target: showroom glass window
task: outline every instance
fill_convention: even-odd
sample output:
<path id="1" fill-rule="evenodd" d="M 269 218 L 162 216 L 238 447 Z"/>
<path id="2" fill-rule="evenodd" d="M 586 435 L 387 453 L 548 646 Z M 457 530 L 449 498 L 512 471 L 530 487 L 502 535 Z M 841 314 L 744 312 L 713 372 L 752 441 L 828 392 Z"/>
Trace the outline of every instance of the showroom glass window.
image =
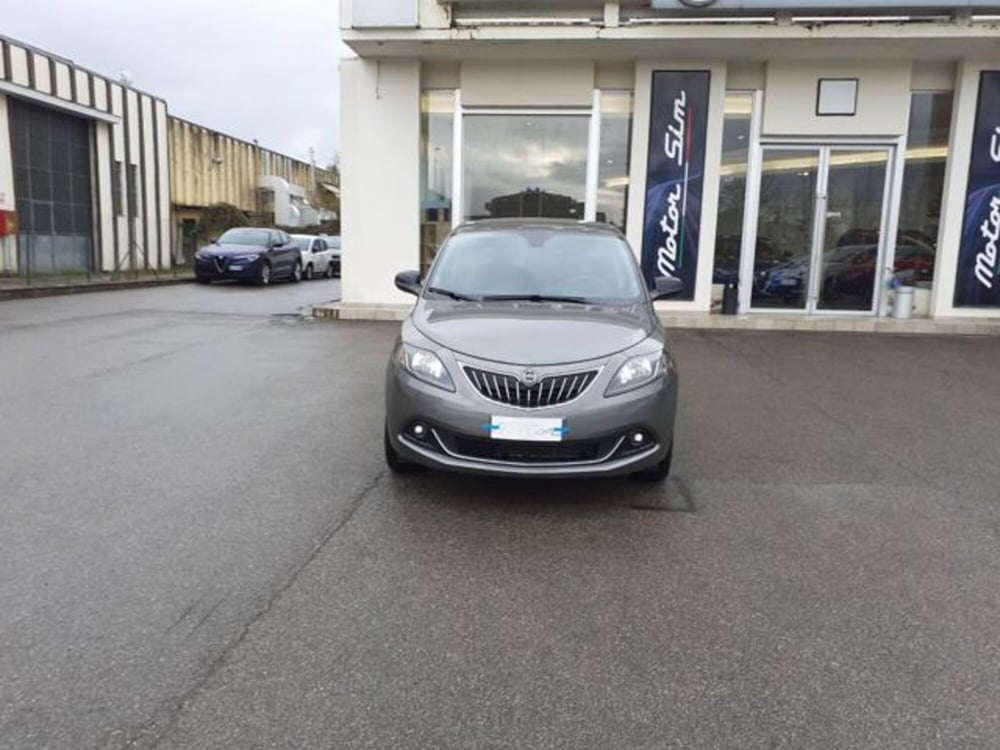
<path id="1" fill-rule="evenodd" d="M 600 133 L 598 183 L 596 206 L 596 220 L 614 225 L 624 233 L 626 228 L 627 205 L 629 182 L 629 167 L 633 114 L 633 94 L 629 91 L 603 90 L 600 95 Z"/>
<path id="2" fill-rule="evenodd" d="M 722 156 L 713 280 L 714 284 L 736 283 L 740 264 L 744 217 L 746 201 L 748 163 L 749 159 L 754 97 L 752 92 L 727 92 L 725 101 Z"/>
<path id="3" fill-rule="evenodd" d="M 514 217 L 542 217 L 580 220 L 584 218 L 589 129 L 591 120 L 589 114 L 529 113 L 520 114 L 469 113 L 463 118 L 464 156 L 463 208 L 465 220 Z"/>
<path id="4" fill-rule="evenodd" d="M 452 218 L 453 133 L 454 129 L 455 94 L 449 90 L 432 90 L 423 92 L 421 99 L 421 164 L 420 168 L 421 206 L 420 266 L 422 271 L 426 271 L 451 228 Z"/>
<path id="5" fill-rule="evenodd" d="M 911 107 L 894 266 L 898 277 L 903 283 L 930 287 L 934 277 L 935 265 L 945 173 L 948 155 L 953 96 L 951 92 L 913 92 L 911 100 Z"/>

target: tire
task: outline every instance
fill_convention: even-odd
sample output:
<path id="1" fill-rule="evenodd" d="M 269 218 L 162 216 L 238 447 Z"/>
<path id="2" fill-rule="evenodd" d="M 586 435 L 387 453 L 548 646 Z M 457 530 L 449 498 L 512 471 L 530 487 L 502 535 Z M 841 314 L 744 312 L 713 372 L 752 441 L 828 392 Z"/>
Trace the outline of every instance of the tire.
<path id="1" fill-rule="evenodd" d="M 207 285 L 211 284 L 211 278 L 198 276 L 196 280 L 198 284 Z"/>
<path id="2" fill-rule="evenodd" d="M 666 480 L 669 476 L 671 470 L 673 447 L 673 441 L 671 441 L 671 445 L 665 457 L 657 464 L 651 468 L 637 473 L 636 477 L 642 480 L 650 482 L 661 482 Z"/>
<path id="3" fill-rule="evenodd" d="M 266 287 L 270 285 L 272 280 L 272 270 L 270 264 L 264 261 L 261 265 L 257 281 L 257 284 L 262 287 Z"/>
<path id="4" fill-rule="evenodd" d="M 384 448 L 385 460 L 391 472 L 398 474 L 411 472 L 418 468 L 417 465 L 404 461 L 399 455 L 392 445 L 390 440 L 387 425 L 384 430 Z"/>
<path id="5" fill-rule="evenodd" d="M 324 272 L 324 276 L 329 279 L 334 278 L 334 270 L 333 263 L 332 261 L 328 263 L 326 268 Z"/>
<path id="6" fill-rule="evenodd" d="M 314 277 L 314 273 L 313 264 L 311 263 L 306 266 L 304 273 L 304 280 L 311 281 Z"/>
<path id="7" fill-rule="evenodd" d="M 297 283 L 301 281 L 303 272 L 302 265 L 300 260 L 296 260 L 291 273 L 289 280 L 292 283 Z"/>

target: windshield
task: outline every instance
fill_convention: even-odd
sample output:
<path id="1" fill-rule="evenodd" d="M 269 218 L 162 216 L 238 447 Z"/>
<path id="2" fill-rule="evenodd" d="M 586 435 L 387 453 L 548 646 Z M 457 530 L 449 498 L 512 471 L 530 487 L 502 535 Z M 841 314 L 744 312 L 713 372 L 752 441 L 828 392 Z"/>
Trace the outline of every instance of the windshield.
<path id="1" fill-rule="evenodd" d="M 327 243 L 329 248 L 337 250 L 341 249 L 341 238 L 338 236 L 327 237 Z"/>
<path id="2" fill-rule="evenodd" d="M 298 247 L 301 251 L 306 252 L 310 251 L 310 247 L 313 237 L 305 237 L 293 236 L 292 238 L 294 242 Z"/>
<path id="3" fill-rule="evenodd" d="M 251 245 L 263 247 L 267 247 L 271 233 L 264 229 L 237 228 L 228 230 L 221 235 L 218 240 L 218 244 L 228 244 Z"/>
<path id="4" fill-rule="evenodd" d="M 643 289 L 628 245 L 618 237 L 602 233 L 531 228 L 507 230 L 466 232 L 455 235 L 444 245 L 426 287 L 428 292 L 459 298 L 517 298 L 545 300 L 559 298 L 569 301 L 602 302 L 635 302 Z"/>

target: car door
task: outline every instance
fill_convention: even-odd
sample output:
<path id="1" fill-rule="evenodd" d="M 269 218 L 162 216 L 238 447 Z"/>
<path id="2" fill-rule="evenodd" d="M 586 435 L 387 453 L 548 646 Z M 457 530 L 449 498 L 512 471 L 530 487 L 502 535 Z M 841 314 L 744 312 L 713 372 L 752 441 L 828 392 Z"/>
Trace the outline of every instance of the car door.
<path id="1" fill-rule="evenodd" d="M 284 271 L 284 267 L 280 244 L 280 237 L 278 231 L 270 231 L 268 238 L 268 247 L 265 256 L 270 263 L 272 270 L 272 276 L 280 276 Z"/>
<path id="2" fill-rule="evenodd" d="M 279 244 L 279 252 L 281 256 L 282 267 L 284 275 L 291 275 L 292 269 L 296 260 L 299 258 L 301 253 L 298 247 L 285 232 L 278 231 Z"/>
<path id="3" fill-rule="evenodd" d="M 314 240 L 313 249 L 313 260 L 315 273 L 321 275 L 325 273 L 329 262 L 329 253 L 326 242 L 322 238 L 318 238 Z"/>

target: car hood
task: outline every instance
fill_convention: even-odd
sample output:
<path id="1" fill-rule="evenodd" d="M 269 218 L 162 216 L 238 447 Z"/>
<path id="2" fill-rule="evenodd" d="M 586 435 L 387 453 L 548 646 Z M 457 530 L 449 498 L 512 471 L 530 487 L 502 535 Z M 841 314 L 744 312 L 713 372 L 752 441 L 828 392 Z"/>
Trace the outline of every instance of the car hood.
<path id="1" fill-rule="evenodd" d="M 458 354 L 485 360 L 514 364 L 553 365 L 597 359 L 625 350 L 641 342 L 656 329 L 648 304 L 623 307 L 551 303 L 509 302 L 463 302 L 420 299 L 410 317 L 415 328 L 426 337 Z"/>
<path id="2" fill-rule="evenodd" d="M 264 254 L 267 250 L 261 246 L 253 245 L 232 244 L 218 245 L 213 244 L 201 248 L 200 252 L 213 256 L 228 257 L 232 257 L 237 255 L 258 254 Z"/>

